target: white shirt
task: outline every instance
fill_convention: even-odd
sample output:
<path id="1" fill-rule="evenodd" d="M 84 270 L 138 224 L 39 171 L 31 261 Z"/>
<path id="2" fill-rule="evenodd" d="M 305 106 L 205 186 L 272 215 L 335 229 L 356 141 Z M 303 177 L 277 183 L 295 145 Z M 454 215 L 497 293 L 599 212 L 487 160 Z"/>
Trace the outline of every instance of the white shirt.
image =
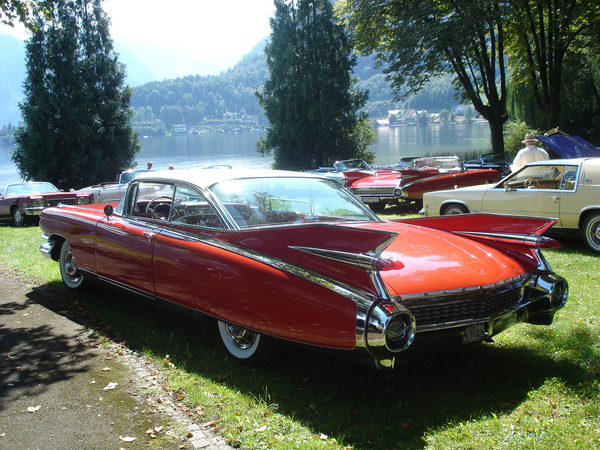
<path id="1" fill-rule="evenodd" d="M 511 166 L 511 171 L 515 172 L 526 164 L 530 162 L 545 160 L 549 159 L 549 155 L 544 149 L 538 148 L 535 144 L 531 144 L 524 148 L 519 151 L 514 159 L 513 163 Z"/>

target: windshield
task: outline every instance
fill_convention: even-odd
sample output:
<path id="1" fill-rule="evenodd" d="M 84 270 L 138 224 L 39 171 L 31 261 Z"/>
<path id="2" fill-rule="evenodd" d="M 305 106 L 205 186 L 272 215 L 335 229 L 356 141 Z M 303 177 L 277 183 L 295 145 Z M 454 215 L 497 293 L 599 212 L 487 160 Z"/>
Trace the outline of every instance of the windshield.
<path id="1" fill-rule="evenodd" d="M 360 221 L 364 222 L 381 221 L 363 203 L 332 180 L 304 178 L 257 178 L 255 179 L 240 179 L 223 181 L 212 186 L 211 190 L 229 212 L 239 210 L 239 206 L 244 206 L 247 210 L 244 224 L 242 228 L 281 224 L 321 222 L 337 222 Z"/>
<path id="2" fill-rule="evenodd" d="M 368 164 L 364 161 L 360 159 L 352 160 L 338 161 L 333 165 L 338 171 L 359 170 L 369 170 L 370 168 Z"/>
<path id="3" fill-rule="evenodd" d="M 30 183 L 24 183 L 20 184 L 8 185 L 6 187 L 5 195 L 31 194 L 38 193 L 43 193 L 58 192 L 58 190 L 55 186 L 50 183 L 46 182 L 34 182 Z"/>

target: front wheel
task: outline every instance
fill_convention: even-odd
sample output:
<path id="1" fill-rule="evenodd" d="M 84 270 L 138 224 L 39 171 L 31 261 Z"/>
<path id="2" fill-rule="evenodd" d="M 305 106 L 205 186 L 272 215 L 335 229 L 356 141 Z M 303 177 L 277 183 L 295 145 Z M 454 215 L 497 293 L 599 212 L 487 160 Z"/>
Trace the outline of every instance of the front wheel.
<path id="1" fill-rule="evenodd" d="M 69 290 L 80 290 L 85 284 L 85 279 L 83 274 L 79 270 L 74 256 L 69 243 L 65 240 L 61 247 L 59 262 L 61 276 L 64 283 Z"/>
<path id="2" fill-rule="evenodd" d="M 12 217 L 14 226 L 18 227 L 22 227 L 24 224 L 25 219 L 20 210 L 18 207 L 15 207 L 12 212 Z"/>
<path id="3" fill-rule="evenodd" d="M 469 212 L 467 208 L 463 205 L 459 204 L 452 204 L 444 208 L 443 216 L 444 215 L 456 215 L 465 214 Z"/>
<path id="4" fill-rule="evenodd" d="M 221 341 L 224 345 L 226 350 L 231 356 L 240 361 L 255 365 L 263 364 L 267 359 L 270 348 L 270 342 L 269 338 L 258 333 L 237 325 L 232 324 L 221 321 L 218 321 L 218 329 Z"/>
<path id="5" fill-rule="evenodd" d="M 595 213 L 587 217 L 582 228 L 582 236 L 586 245 L 593 251 L 600 253 L 600 213 Z"/>

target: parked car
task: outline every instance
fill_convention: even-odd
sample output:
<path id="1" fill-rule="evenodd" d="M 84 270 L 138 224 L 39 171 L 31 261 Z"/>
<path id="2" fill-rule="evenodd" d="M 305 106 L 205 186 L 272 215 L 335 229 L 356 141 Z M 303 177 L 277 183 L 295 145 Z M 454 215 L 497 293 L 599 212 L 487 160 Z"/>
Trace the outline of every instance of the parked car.
<path id="1" fill-rule="evenodd" d="M 595 252 L 600 252 L 600 158 L 574 158 L 532 162 L 496 184 L 445 191 L 431 192 L 424 195 L 422 214 L 426 216 L 447 215 L 482 212 L 555 218 L 557 221 L 550 231 L 556 233 L 580 234 L 588 247 Z"/>
<path id="2" fill-rule="evenodd" d="M 592 144 L 578 136 L 572 136 L 561 132 L 556 129 L 547 132 L 543 135 L 537 135 L 536 137 L 549 148 L 550 152 L 551 158 L 557 157 L 555 158 L 569 159 L 587 157 L 600 157 L 600 150 Z"/>
<path id="3" fill-rule="evenodd" d="M 466 169 L 458 156 L 446 156 L 444 157 L 426 157 L 413 159 L 409 168 L 402 168 L 397 171 L 381 171 L 369 176 L 358 179 L 349 187 L 350 191 L 370 207 L 374 212 L 380 212 L 389 204 L 397 204 L 405 202 L 421 201 L 424 192 L 443 189 L 453 189 L 457 187 L 477 185 L 484 183 L 490 183 L 500 180 L 500 175 L 497 170 L 485 169 Z"/>
<path id="4" fill-rule="evenodd" d="M 72 192 L 62 192 L 51 183 L 47 182 L 31 182 L 10 183 L 6 185 L 2 197 L 0 197 L 0 219 L 7 220 L 11 220 L 15 226 L 20 227 L 30 219 L 36 218 L 43 209 L 52 206 L 56 206 L 60 204 L 69 205 L 81 205 L 90 203 L 90 196 L 85 194 L 80 194 Z"/>
<path id="5" fill-rule="evenodd" d="M 40 224 L 46 238 L 39 251 L 58 262 L 66 288 L 76 290 L 97 279 L 150 299 L 157 299 L 203 314 L 217 322 L 220 339 L 232 357 L 251 363 L 266 357 L 274 338 L 367 359 L 379 367 L 392 367 L 397 356 L 414 345 L 438 339 L 456 345 L 483 341 L 519 322 L 548 325 L 567 299 L 567 282 L 551 270 L 540 248 L 560 246 L 557 241 L 539 235 L 555 221 L 532 218 L 513 219 L 502 216 L 419 218 L 402 221 L 382 221 L 336 181 L 300 172 L 236 170 L 197 170 L 143 173 L 131 182 L 123 199 L 117 204 L 51 208 L 42 213 Z M 504 233 L 509 222 L 512 234 Z"/>
<path id="6" fill-rule="evenodd" d="M 141 173 L 151 172 L 155 169 L 137 169 L 135 170 L 127 170 L 118 175 L 115 182 L 105 182 L 83 188 L 77 191 L 81 193 L 88 193 L 93 195 L 92 202 L 97 203 L 119 201 L 123 196 L 126 190 L 128 183 Z"/>
<path id="7" fill-rule="evenodd" d="M 497 170 L 502 178 L 511 172 L 510 169 L 513 159 L 508 153 L 487 153 L 479 156 L 478 159 L 474 160 L 465 161 L 463 166 L 467 169 L 490 169 Z"/>
<path id="8" fill-rule="evenodd" d="M 374 173 L 374 171 L 372 167 L 362 159 L 352 159 L 348 160 L 341 160 L 334 163 L 332 167 L 320 167 L 317 169 L 311 170 L 307 170 L 306 173 L 317 174 L 334 180 L 344 186 L 349 186 L 355 180 Z"/>

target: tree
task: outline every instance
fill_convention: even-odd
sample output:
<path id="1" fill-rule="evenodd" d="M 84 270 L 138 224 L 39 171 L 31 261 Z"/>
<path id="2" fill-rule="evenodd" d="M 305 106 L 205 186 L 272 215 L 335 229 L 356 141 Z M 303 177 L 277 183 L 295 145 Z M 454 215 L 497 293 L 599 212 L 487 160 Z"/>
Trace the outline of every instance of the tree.
<path id="1" fill-rule="evenodd" d="M 53 11 L 56 0 L 35 1 L 33 0 L 26 1 L 18 0 L 0 0 L 0 23 L 8 25 L 12 27 L 16 19 L 20 22 L 27 28 L 32 31 L 36 30 L 35 20 L 49 20 Z"/>
<path id="2" fill-rule="evenodd" d="M 350 31 L 354 43 L 359 51 L 364 54 L 375 53 L 378 60 L 386 65 L 386 72 L 398 99 L 417 92 L 430 80 L 447 73 L 454 73 L 454 80 L 463 100 L 468 101 L 490 124 L 493 152 L 501 153 L 503 149 L 502 127 L 508 118 L 506 110 L 505 32 L 503 22 L 505 3 L 494 0 L 426 0 L 422 1 L 404 0 L 340 0 L 337 5 L 339 15 Z"/>
<path id="3" fill-rule="evenodd" d="M 511 65 L 511 81 L 521 88 L 516 90 L 526 93 L 524 100 L 533 100 L 541 115 L 541 121 L 533 125 L 549 129 L 560 125 L 561 104 L 566 100 L 561 96 L 565 83 L 572 85 L 580 75 L 575 75 L 567 80 L 563 80 L 564 70 L 569 68 L 569 59 L 578 63 L 575 72 L 580 72 L 586 63 L 584 58 L 586 51 L 596 56 L 600 31 L 600 1 L 566 0 L 512 0 L 512 13 L 509 21 L 512 38 L 508 46 Z M 597 96 L 597 89 L 593 89 L 593 93 Z"/>
<path id="4" fill-rule="evenodd" d="M 354 132 L 365 123 L 359 120 L 358 111 L 366 102 L 367 94 L 358 90 L 351 72 L 356 60 L 342 27 L 334 21 L 333 10 L 329 0 L 275 0 L 276 12 L 271 21 L 271 39 L 265 49 L 269 74 L 261 92 L 257 96 L 269 122 L 265 136 L 257 143 L 259 152 L 264 155 L 273 152 L 274 158 L 273 168 L 301 170 L 332 164 L 335 160 L 357 157 L 364 148 L 365 142 Z M 369 158 L 368 153 L 363 152 L 362 156 Z"/>
<path id="5" fill-rule="evenodd" d="M 24 83 L 25 101 L 20 104 L 24 125 L 16 133 L 15 140 L 17 145 L 12 158 L 23 178 L 50 181 L 62 188 L 79 188 L 92 183 L 114 179 L 116 174 L 131 166 L 140 147 L 139 139 L 129 123 L 132 113 L 129 107 L 131 90 L 123 85 L 125 72 L 114 51 L 109 32 L 109 21 L 101 6 L 101 0 L 58 0 L 55 18 L 47 24 L 37 22 L 39 27 L 27 44 L 27 76 Z"/>

